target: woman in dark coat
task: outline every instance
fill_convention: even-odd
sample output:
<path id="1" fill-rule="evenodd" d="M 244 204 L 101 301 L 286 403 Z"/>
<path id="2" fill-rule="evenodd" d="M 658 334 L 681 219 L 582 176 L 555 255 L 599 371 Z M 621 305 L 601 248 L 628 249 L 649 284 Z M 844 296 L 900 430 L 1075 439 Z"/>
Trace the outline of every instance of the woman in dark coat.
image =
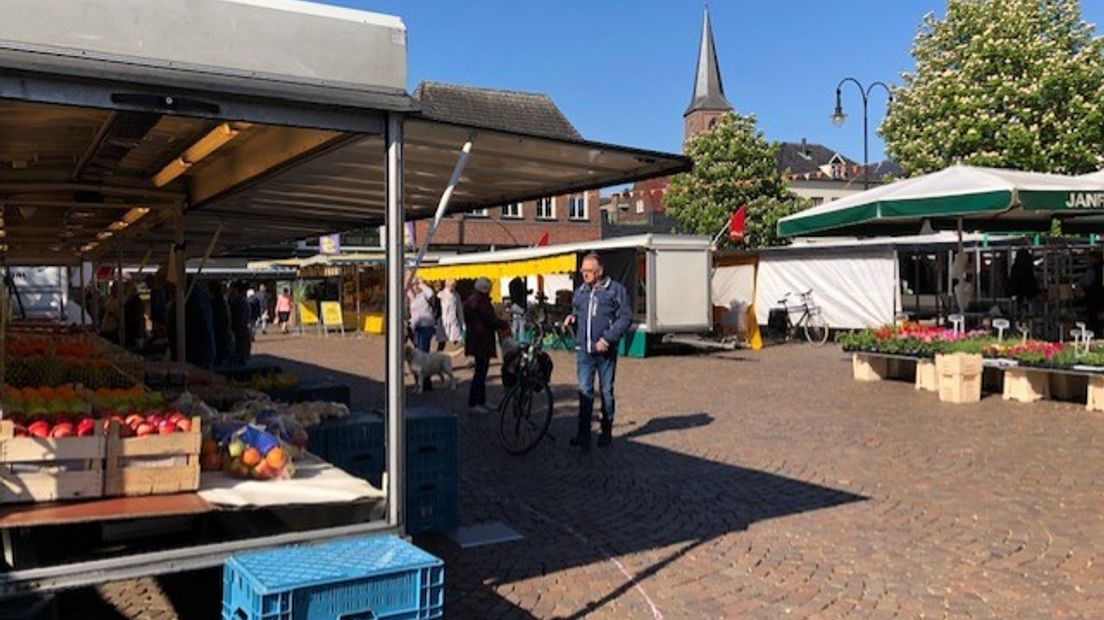
<path id="1" fill-rule="evenodd" d="M 509 326 L 508 322 L 496 316 L 490 300 L 491 281 L 486 278 L 479 278 L 475 283 L 475 290 L 464 303 L 464 317 L 467 329 L 465 347 L 465 353 L 474 358 L 474 374 L 470 388 L 468 403 L 469 409 L 475 412 L 484 413 L 489 411 L 486 406 L 486 380 L 491 358 L 496 357 L 496 331 Z"/>

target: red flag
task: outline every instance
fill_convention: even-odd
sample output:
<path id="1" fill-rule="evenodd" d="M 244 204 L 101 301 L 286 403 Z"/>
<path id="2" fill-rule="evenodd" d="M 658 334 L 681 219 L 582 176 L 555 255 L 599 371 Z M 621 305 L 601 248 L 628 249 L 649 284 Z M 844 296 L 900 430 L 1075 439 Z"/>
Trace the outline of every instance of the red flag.
<path id="1" fill-rule="evenodd" d="M 542 235 L 537 242 L 534 247 L 540 247 L 549 245 L 550 237 L 550 233 L 546 230 Z"/>
<path id="2" fill-rule="evenodd" d="M 746 205 L 742 205 L 730 216 L 729 227 L 729 239 L 734 242 L 743 242 L 745 237 L 746 215 Z"/>

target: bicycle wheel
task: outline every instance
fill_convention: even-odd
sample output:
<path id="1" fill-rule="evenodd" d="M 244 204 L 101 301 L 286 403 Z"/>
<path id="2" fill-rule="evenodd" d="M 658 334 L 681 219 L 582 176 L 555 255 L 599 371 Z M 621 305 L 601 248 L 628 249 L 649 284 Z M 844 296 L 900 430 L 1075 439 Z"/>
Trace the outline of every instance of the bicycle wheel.
<path id="1" fill-rule="evenodd" d="M 531 381 L 523 380 L 507 393 L 499 407 L 500 419 L 500 439 L 508 454 L 521 455 L 530 451 L 541 441 L 550 426 L 553 410 L 553 401 L 550 387 L 542 384 L 538 392 L 536 384 Z"/>
<path id="2" fill-rule="evenodd" d="M 810 343 L 817 346 L 823 345 L 827 342 L 829 334 L 829 326 L 823 316 L 819 312 L 808 315 L 804 323 L 804 332 L 806 340 Z"/>

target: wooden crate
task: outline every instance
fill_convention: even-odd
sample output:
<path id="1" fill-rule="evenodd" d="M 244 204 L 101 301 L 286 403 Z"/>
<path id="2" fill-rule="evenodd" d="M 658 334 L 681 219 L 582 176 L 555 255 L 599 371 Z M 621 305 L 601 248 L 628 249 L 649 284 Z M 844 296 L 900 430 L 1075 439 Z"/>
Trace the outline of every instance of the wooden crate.
<path id="1" fill-rule="evenodd" d="M 938 376 L 938 392 L 941 402 L 958 403 L 968 403 L 980 401 L 982 384 L 982 359 L 980 355 L 973 355 L 958 353 L 946 355 L 936 355 L 935 360 L 936 371 Z"/>
<path id="2" fill-rule="evenodd" d="M 915 389 L 925 391 L 938 392 L 938 374 L 936 371 L 936 367 L 934 362 L 930 360 L 918 360 L 916 366 Z"/>
<path id="3" fill-rule="evenodd" d="M 1028 403 L 1050 398 L 1049 384 L 1049 373 L 1045 371 L 1028 369 L 1020 367 L 1010 367 L 1005 370 L 1002 399 Z"/>
<path id="4" fill-rule="evenodd" d="M 1104 376 L 1097 375 L 1089 378 L 1087 389 L 1086 405 L 1086 409 L 1090 411 L 1104 411 Z"/>
<path id="5" fill-rule="evenodd" d="M 939 375 L 974 375 L 981 373 L 983 364 L 982 356 L 963 353 L 955 353 L 953 354 L 937 354 L 935 357 L 935 363 L 937 371 Z"/>
<path id="6" fill-rule="evenodd" d="M 10 421 L 0 421 L 0 504 L 96 498 L 103 495 L 103 468 L 106 443 L 102 425 L 97 424 L 94 436 L 50 439 L 14 436 L 14 424 Z"/>
<path id="7" fill-rule="evenodd" d="M 117 422 L 112 423 L 106 439 L 106 461 L 104 481 L 104 496 L 137 496 L 167 494 L 198 490 L 200 475 L 201 422 L 199 417 L 193 417 L 191 432 L 121 438 Z"/>
<path id="8" fill-rule="evenodd" d="M 940 401 L 943 402 L 959 404 L 979 402 L 981 398 L 981 373 L 973 375 L 940 375 L 938 381 L 938 392 Z"/>
<path id="9" fill-rule="evenodd" d="M 880 381 L 886 378 L 888 374 L 888 362 L 887 358 L 861 353 L 854 353 L 852 357 L 854 380 L 863 382 L 876 381 Z"/>

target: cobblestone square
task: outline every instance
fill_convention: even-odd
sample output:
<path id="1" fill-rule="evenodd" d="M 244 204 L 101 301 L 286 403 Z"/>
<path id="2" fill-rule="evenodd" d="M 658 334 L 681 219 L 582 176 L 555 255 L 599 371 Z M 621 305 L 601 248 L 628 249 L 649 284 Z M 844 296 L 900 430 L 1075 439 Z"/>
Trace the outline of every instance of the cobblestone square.
<path id="1" fill-rule="evenodd" d="M 617 379 L 618 413 L 613 447 L 580 454 L 566 444 L 574 428 L 573 354 L 554 353 L 556 410 L 551 439 L 524 457 L 511 457 L 497 446 L 497 417 L 462 413 L 469 371 L 460 371 L 461 389 L 408 396 L 410 403 L 431 402 L 460 411 L 461 522 L 466 524 L 500 520 L 523 534 L 525 540 L 463 551 L 444 536 L 417 540 L 446 560 L 448 618 L 1068 618 L 1104 616 L 1104 572 L 1097 557 L 1104 548 L 1104 500 L 1099 493 L 1104 419 L 1073 403 L 1013 404 L 990 395 L 978 405 L 947 405 L 903 382 L 855 383 L 838 347 L 791 346 L 721 355 L 679 355 L 620 360 Z M 263 340 L 257 348 L 288 371 L 353 381 L 355 402 L 381 402 L 382 340 L 305 337 Z M 129 584 L 103 586 L 107 593 Z"/>

